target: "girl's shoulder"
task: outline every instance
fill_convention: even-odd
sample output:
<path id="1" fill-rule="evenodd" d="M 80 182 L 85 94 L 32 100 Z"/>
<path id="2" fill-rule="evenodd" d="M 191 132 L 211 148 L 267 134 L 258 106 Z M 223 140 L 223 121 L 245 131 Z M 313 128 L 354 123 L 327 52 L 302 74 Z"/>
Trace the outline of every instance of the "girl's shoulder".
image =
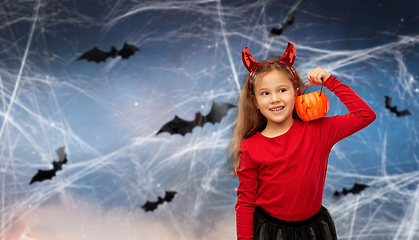
<path id="1" fill-rule="evenodd" d="M 256 132 L 255 134 L 248 138 L 242 141 L 241 141 L 240 145 L 240 149 L 243 150 L 248 150 L 249 146 L 251 148 L 259 143 L 261 139 L 260 138 L 261 133 L 260 132 Z"/>
<path id="2" fill-rule="evenodd" d="M 261 133 L 260 132 L 256 132 L 255 134 L 248 138 L 242 141 L 243 144 L 246 144 L 260 141 L 260 137 Z"/>

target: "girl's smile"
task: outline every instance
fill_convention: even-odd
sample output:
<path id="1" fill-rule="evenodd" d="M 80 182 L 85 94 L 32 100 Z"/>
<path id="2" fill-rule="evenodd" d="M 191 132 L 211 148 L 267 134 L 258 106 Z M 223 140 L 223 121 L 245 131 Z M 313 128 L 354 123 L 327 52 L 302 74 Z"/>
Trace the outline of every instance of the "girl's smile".
<path id="1" fill-rule="evenodd" d="M 284 108 L 284 106 L 278 106 L 280 107 L 276 107 L 269 109 L 272 111 L 276 113 L 277 113 L 281 112 Z"/>

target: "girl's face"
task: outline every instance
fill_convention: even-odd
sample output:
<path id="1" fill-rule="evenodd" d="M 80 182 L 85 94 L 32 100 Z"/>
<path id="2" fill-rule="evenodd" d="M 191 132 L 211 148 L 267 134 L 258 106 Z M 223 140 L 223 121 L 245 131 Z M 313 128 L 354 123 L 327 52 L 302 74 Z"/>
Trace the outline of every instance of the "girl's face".
<path id="1" fill-rule="evenodd" d="M 272 124 L 280 125 L 285 124 L 293 124 L 292 113 L 294 108 L 294 104 L 297 92 L 295 91 L 291 81 L 287 75 L 287 74 L 282 71 L 274 70 L 261 77 L 256 81 L 254 90 L 256 102 L 256 106 L 267 119 L 267 128 Z"/>

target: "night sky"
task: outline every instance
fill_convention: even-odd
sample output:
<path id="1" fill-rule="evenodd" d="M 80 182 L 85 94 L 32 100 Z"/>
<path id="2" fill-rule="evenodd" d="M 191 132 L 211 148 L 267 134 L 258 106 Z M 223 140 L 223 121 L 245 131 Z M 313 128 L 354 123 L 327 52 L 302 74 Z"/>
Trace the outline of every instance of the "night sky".
<path id="1" fill-rule="evenodd" d="M 293 42 L 297 51 L 295 66 L 306 83 L 306 72 L 320 66 L 356 91 L 376 112 L 377 118 L 370 126 L 336 144 L 331 152 L 322 203 L 333 214 L 339 239 L 419 239 L 419 117 L 416 112 L 419 108 L 419 1 L 362 1 L 358 0 L 282 1 L 165 1 L 31 0 L 26 1 L 0 0 L 0 240 L 31 239 L 53 240 L 70 239 L 182 239 L 186 240 L 235 239 L 235 212 L 237 177 L 232 176 L 228 164 L 228 146 L 235 124 L 238 108 L 231 108 L 220 123 L 208 123 L 185 135 L 163 133 L 156 135 L 160 128 L 176 116 L 193 122 L 196 113 L 208 114 L 214 102 L 236 104 L 247 72 L 241 61 L 241 51 L 247 46 L 257 61 L 282 54 L 288 42 Z M 113 46 L 120 51 L 125 42 L 141 49 L 127 59 L 117 57 L 98 63 L 77 58 L 95 47 L 108 52 Z M 68 160 L 51 180 L 29 183 L 38 170 L 52 170 L 51 162 L 59 160 L 55 151 L 64 145 Z M 145 212 L 140 206 L 165 195 L 165 191 L 177 191 L 174 199 L 159 206 L 155 211 Z M 347 109 L 332 92 L 325 90 L 330 102 L 329 116 L 348 113 Z M 342 196 L 339 200 L 332 199 L 333 192 L 351 188 L 355 182 L 370 185 L 359 194 Z M 385 108 L 385 96 L 389 96 L 398 110 L 408 109 L 412 115 L 398 117 Z M 280 28 L 289 13 L 295 11 L 295 21 L 278 36 L 270 36 L 271 28 Z M 318 87 L 310 87 L 308 91 L 316 91 Z"/>

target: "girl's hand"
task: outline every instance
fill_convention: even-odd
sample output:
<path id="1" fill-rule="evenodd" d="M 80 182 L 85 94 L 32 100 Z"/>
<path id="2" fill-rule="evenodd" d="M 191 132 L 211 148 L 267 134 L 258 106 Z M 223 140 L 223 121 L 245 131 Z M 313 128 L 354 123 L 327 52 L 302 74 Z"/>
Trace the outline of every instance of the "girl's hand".
<path id="1" fill-rule="evenodd" d="M 321 86 L 322 84 L 322 80 L 325 81 L 329 78 L 331 74 L 327 72 L 319 67 L 315 68 L 317 69 L 312 70 L 307 73 L 307 77 L 309 81 L 304 84 L 305 87 L 314 86 Z"/>

